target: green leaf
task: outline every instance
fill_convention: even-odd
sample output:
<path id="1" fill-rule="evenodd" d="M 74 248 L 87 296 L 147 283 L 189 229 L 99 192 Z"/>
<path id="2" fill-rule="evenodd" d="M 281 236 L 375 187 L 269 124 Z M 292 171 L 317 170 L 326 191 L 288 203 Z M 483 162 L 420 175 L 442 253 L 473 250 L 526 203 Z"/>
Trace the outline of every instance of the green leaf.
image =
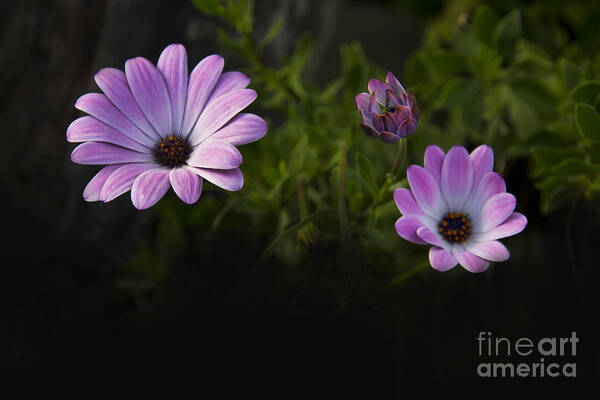
<path id="1" fill-rule="evenodd" d="M 376 218 L 379 218 L 386 215 L 395 213 L 399 215 L 398 209 L 393 199 L 379 206 L 374 210 L 374 214 Z"/>
<path id="2" fill-rule="evenodd" d="M 280 243 L 286 239 L 291 237 L 295 234 L 302 228 L 307 225 L 312 223 L 321 217 L 328 214 L 331 215 L 336 215 L 335 210 L 331 209 L 324 209 L 316 212 L 310 215 L 306 218 L 300 221 L 277 236 L 269 245 L 264 251 L 256 264 L 260 264 L 269 258 L 277 248 Z"/>
<path id="3" fill-rule="evenodd" d="M 522 35 L 522 20 L 520 10 L 515 9 L 503 18 L 500 21 L 495 28 L 493 34 L 493 41 L 501 54 L 508 55 L 511 51 L 516 41 Z"/>
<path id="4" fill-rule="evenodd" d="M 456 75 L 462 73 L 467 73 L 469 70 L 465 59 L 460 55 L 452 51 L 444 51 L 438 50 L 427 52 L 422 54 L 422 60 L 432 74 L 443 77 Z"/>
<path id="5" fill-rule="evenodd" d="M 408 182 L 406 178 L 392 184 L 389 189 L 390 192 L 394 192 L 396 189 L 401 188 L 407 188 L 408 186 Z"/>
<path id="6" fill-rule="evenodd" d="M 362 180 L 366 185 L 370 193 L 375 196 L 377 192 L 377 186 L 372 170 L 371 165 L 369 161 L 366 157 L 359 153 L 357 153 L 356 156 L 357 170 L 358 174 Z"/>
<path id="7" fill-rule="evenodd" d="M 560 175 L 577 175 L 581 174 L 586 175 L 593 172 L 597 172 L 600 167 L 589 163 L 581 159 L 567 159 L 554 166 L 551 170 L 553 174 Z"/>
<path id="8" fill-rule="evenodd" d="M 550 169 L 564 161 L 566 159 L 572 159 L 579 156 L 579 152 L 575 148 L 562 146 L 563 147 L 549 146 L 535 146 L 533 149 L 533 155 L 536 163 L 546 169 Z"/>
<path id="9" fill-rule="evenodd" d="M 307 64 L 311 59 L 313 50 L 312 35 L 308 32 L 302 35 L 296 42 L 294 52 L 286 67 L 283 69 L 287 76 L 287 81 L 289 85 L 297 95 L 304 98 L 305 92 L 302 80 L 302 74 Z"/>
<path id="10" fill-rule="evenodd" d="M 462 109 L 462 122 L 468 127 L 475 130 L 479 130 L 481 129 L 483 113 L 484 113 L 484 102 L 482 96 L 479 94 L 470 98 Z"/>
<path id="11" fill-rule="evenodd" d="M 582 176 L 569 176 L 561 175 L 559 176 L 551 176 L 540 183 L 536 184 L 536 188 L 541 191 L 541 195 L 540 208 L 542 213 L 546 214 L 569 201 L 577 191 L 581 189 L 586 183 L 586 178 Z"/>
<path id="12" fill-rule="evenodd" d="M 407 83 L 414 86 L 420 83 L 428 81 L 429 75 L 425 66 L 422 59 L 422 54 L 419 52 L 415 52 L 408 58 L 405 64 L 405 74 Z"/>
<path id="13" fill-rule="evenodd" d="M 514 92 L 523 102 L 527 104 L 539 114 L 546 117 L 552 117 L 556 115 L 556 108 L 559 100 L 547 89 L 532 79 L 517 79 L 511 86 Z"/>
<path id="14" fill-rule="evenodd" d="M 564 59 L 559 60 L 559 64 L 560 68 L 567 90 L 571 91 L 577 84 L 580 79 L 581 72 L 579 67 L 571 61 L 567 59 L 563 58 Z"/>
<path id="15" fill-rule="evenodd" d="M 233 9 L 238 11 L 237 12 L 234 18 L 234 24 L 239 32 L 248 34 L 252 32 L 253 28 L 253 22 L 254 0 L 238 0 L 236 4 L 232 6 Z"/>
<path id="16" fill-rule="evenodd" d="M 599 94 L 600 96 L 600 81 L 589 81 L 583 83 L 578 86 L 572 91 L 571 96 L 577 103 L 584 103 L 595 106 L 596 101 Z"/>
<path id="17" fill-rule="evenodd" d="M 193 3 L 198 10 L 204 13 L 209 15 L 222 16 L 225 10 L 218 0 L 193 0 Z"/>
<path id="18" fill-rule="evenodd" d="M 542 128 L 542 121 L 540 116 L 528 101 L 522 99 L 513 92 L 513 93 L 508 104 L 508 109 L 510 117 L 515 129 L 516 136 L 523 140 L 527 139 Z"/>
<path id="19" fill-rule="evenodd" d="M 492 44 L 494 28 L 498 22 L 498 18 L 493 10 L 488 5 L 479 5 L 475 11 L 472 26 L 472 31 L 475 38 L 481 42 L 488 44 Z"/>
<path id="20" fill-rule="evenodd" d="M 308 136 L 304 135 L 298 141 L 291 152 L 290 157 L 289 166 L 289 170 L 292 175 L 297 174 L 301 170 L 304 165 L 311 150 L 308 144 Z"/>
<path id="21" fill-rule="evenodd" d="M 575 107 L 575 119 L 577 127 L 582 135 L 594 141 L 600 141 L 600 115 L 593 106 L 583 103 L 577 103 Z"/>
<path id="22" fill-rule="evenodd" d="M 455 78 L 453 79 L 449 79 L 443 87 L 438 99 L 441 108 L 447 108 L 462 107 L 479 89 L 479 81 L 469 81 L 459 78 Z"/>
<path id="23" fill-rule="evenodd" d="M 259 44 L 259 48 L 262 49 L 272 42 L 280 33 L 283 27 L 285 22 L 285 18 L 280 15 L 275 18 L 269 29 L 265 35 L 264 35 Z"/>

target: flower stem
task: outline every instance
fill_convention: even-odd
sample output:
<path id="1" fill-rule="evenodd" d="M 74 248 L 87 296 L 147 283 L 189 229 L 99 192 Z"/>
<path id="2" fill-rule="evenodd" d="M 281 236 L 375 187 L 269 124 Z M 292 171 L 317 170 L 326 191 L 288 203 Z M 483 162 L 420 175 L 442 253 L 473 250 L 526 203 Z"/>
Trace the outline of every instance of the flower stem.
<path id="1" fill-rule="evenodd" d="M 392 167 L 390 171 L 387 175 L 386 179 L 379 191 L 366 211 L 365 216 L 369 215 L 370 222 L 369 226 L 372 226 L 372 212 L 374 208 L 381 200 L 385 195 L 389 189 L 391 185 L 395 182 L 397 173 L 402 165 L 406 156 L 407 150 L 406 138 L 404 138 L 399 140 L 398 145 L 398 151 L 397 156 Z"/>
<path id="2" fill-rule="evenodd" d="M 407 147 L 406 143 L 407 139 L 403 138 L 398 141 L 398 152 L 397 157 L 394 163 L 390 172 L 391 174 L 395 176 L 396 175 L 404 160 L 406 156 L 407 148 Z"/>
<path id="3" fill-rule="evenodd" d="M 406 140 L 408 139 L 403 138 L 398 141 L 398 151 L 397 156 L 384 184 L 381 188 L 377 196 L 375 203 L 381 200 L 381 199 L 389 189 L 389 188 L 394 182 L 396 178 L 397 173 L 402 165 L 406 155 L 407 149 Z"/>
<path id="4" fill-rule="evenodd" d="M 216 231 L 220 225 L 222 221 L 228 212 L 235 206 L 239 199 L 238 197 L 231 197 L 227 203 L 225 205 L 219 212 L 213 221 L 211 225 L 210 233 L 211 231 L 211 233 Z"/>
<path id="5" fill-rule="evenodd" d="M 298 202 L 300 214 L 300 220 L 302 221 L 308 217 L 308 210 L 307 205 L 304 188 L 304 175 L 300 175 L 297 180 L 297 188 Z"/>

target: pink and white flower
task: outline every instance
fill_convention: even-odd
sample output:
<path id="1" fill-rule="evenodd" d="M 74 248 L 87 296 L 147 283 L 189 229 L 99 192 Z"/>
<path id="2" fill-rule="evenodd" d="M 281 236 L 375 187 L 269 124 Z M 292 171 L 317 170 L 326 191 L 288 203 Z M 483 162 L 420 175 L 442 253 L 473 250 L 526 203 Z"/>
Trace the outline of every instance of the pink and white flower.
<path id="1" fill-rule="evenodd" d="M 419 244 L 432 245 L 429 251 L 429 260 L 433 268 L 440 271 L 445 271 L 454 267 L 459 263 L 468 271 L 477 273 L 485 271 L 492 261 L 498 262 L 505 261 L 510 257 L 509 251 L 498 239 L 514 235 L 522 231 L 528 223 L 525 216 L 515 211 L 516 197 L 506 191 L 504 179 L 497 173 L 492 171 L 494 160 L 492 149 L 486 145 L 479 146 L 470 155 L 463 146 L 454 146 L 446 155 L 438 146 L 432 145 L 425 150 L 424 167 L 412 165 L 406 170 L 410 189 L 401 188 L 394 191 L 394 200 L 402 215 L 395 224 L 396 231 L 404 239 Z"/>
<path id="2" fill-rule="evenodd" d="M 203 179 L 229 191 L 237 191 L 243 187 L 243 177 L 240 167 L 243 158 L 236 146 L 256 141 L 266 135 L 267 125 L 257 114 L 239 113 L 257 98 L 256 91 L 246 88 L 251 80 L 240 72 L 223 72 L 224 60 L 220 55 L 211 55 L 200 61 L 188 76 L 187 53 L 181 44 L 172 44 L 164 49 L 156 66 L 146 59 L 138 56 L 125 62 L 125 72 L 114 68 L 103 68 L 93 77 L 103 93 L 89 93 L 82 96 L 75 103 L 76 108 L 89 114 L 72 122 L 67 130 L 67 141 L 72 142 L 84 142 L 76 147 L 71 154 L 72 161 L 81 164 L 105 165 L 86 186 L 83 196 L 86 201 L 110 201 L 130 190 L 132 202 L 137 209 L 150 208 L 172 187 L 179 198 L 187 204 L 195 203 L 201 195 Z"/>

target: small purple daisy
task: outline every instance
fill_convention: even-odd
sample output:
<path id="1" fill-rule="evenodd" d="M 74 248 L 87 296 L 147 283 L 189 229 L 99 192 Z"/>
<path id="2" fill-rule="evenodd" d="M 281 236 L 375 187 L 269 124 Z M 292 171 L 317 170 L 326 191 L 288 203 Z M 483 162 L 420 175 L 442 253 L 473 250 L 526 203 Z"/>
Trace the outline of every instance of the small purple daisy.
<path id="1" fill-rule="evenodd" d="M 404 88 L 392 73 L 388 72 L 385 82 L 374 79 L 370 80 L 368 84 L 369 93 L 358 94 L 355 99 L 363 120 L 360 126 L 369 136 L 380 139 L 386 143 L 393 143 L 412 134 L 416 131 L 420 114 L 414 93 L 406 92 Z"/>
<path id="2" fill-rule="evenodd" d="M 454 267 L 459 263 L 469 272 L 484 272 L 489 266 L 489 261 L 506 261 L 510 256 L 509 251 L 498 239 L 514 235 L 522 231 L 527 224 L 526 216 L 515 212 L 516 198 L 506 191 L 504 179 L 497 172 L 493 172 L 493 150 L 487 145 L 478 146 L 470 155 L 463 146 L 452 147 L 446 156 L 438 146 L 432 145 L 425 150 L 424 167 L 412 164 L 406 171 L 411 190 L 401 188 L 394 191 L 394 201 L 403 215 L 395 224 L 396 231 L 403 238 L 414 243 L 434 245 L 429 252 L 429 260 L 433 268 L 440 271 L 445 271 Z"/>
<path id="3" fill-rule="evenodd" d="M 146 209 L 154 205 L 172 187 L 179 198 L 187 204 L 193 204 L 199 199 L 204 179 L 226 190 L 237 191 L 243 187 L 243 176 L 241 172 L 242 156 L 235 146 L 255 141 L 266 135 L 267 125 L 257 114 L 239 113 L 257 98 L 256 91 L 246 88 L 250 81 L 244 74 L 235 71 L 222 73 L 224 61 L 220 55 L 211 55 L 199 62 L 188 77 L 186 48 L 179 44 L 172 44 L 165 48 L 160 56 L 156 67 L 146 59 L 138 56 L 125 62 L 125 72 L 114 68 L 103 68 L 93 77 L 103 93 L 89 93 L 82 96 L 75 103 L 76 108 L 89 114 L 72 122 L 67 130 L 67 141 L 72 142 L 83 142 L 72 151 L 71 160 L 77 164 L 106 165 L 90 181 L 82 194 L 86 201 L 110 201 L 130 190 L 133 205 L 138 209 Z"/>

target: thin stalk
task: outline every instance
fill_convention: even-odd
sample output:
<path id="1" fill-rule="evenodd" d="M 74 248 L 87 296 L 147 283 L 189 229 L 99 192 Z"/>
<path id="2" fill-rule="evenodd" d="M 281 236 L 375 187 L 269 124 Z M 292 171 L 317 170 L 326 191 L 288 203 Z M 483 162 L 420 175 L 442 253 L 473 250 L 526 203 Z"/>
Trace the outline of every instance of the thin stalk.
<path id="1" fill-rule="evenodd" d="M 395 161 L 390 172 L 391 174 L 395 176 L 402 165 L 403 162 L 406 156 L 407 150 L 407 139 L 403 138 L 398 141 L 398 153 Z"/>
<path id="2" fill-rule="evenodd" d="M 404 138 L 399 140 L 398 145 L 398 151 L 397 156 L 387 177 L 385 181 L 377 194 L 363 215 L 363 217 L 369 216 L 370 224 L 372 221 L 372 211 L 377 204 L 378 204 L 388 191 L 390 187 L 394 182 L 396 178 L 397 174 L 399 170 L 403 164 L 406 157 L 407 149 L 406 138 Z"/>
<path id="3" fill-rule="evenodd" d="M 232 197 L 219 212 L 212 222 L 210 233 L 215 232 L 218 228 L 226 215 L 234 206 L 238 201 L 238 197 Z"/>
<path id="4" fill-rule="evenodd" d="M 300 220 L 305 220 L 308 216 L 308 212 L 306 198 L 304 188 L 304 176 L 300 175 L 297 180 L 297 191 L 298 201 L 300 216 Z"/>

